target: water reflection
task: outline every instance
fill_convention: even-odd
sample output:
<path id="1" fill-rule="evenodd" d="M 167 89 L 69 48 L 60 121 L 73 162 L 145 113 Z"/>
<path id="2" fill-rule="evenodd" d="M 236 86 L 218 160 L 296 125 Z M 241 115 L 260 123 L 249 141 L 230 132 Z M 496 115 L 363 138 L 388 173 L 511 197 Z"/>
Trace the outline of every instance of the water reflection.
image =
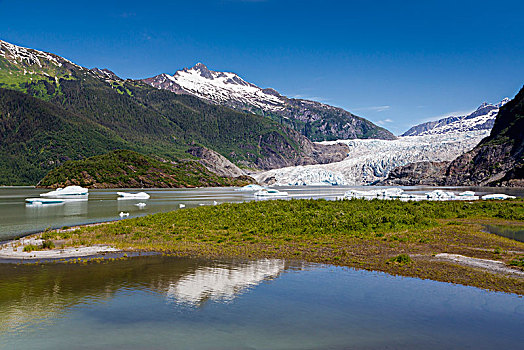
<path id="1" fill-rule="evenodd" d="M 229 265 L 225 265 L 214 267 L 200 267 L 196 271 L 181 278 L 170 285 L 167 291 L 167 296 L 175 301 L 187 303 L 193 305 L 198 305 L 208 300 L 217 301 L 231 301 L 238 295 L 253 287 L 265 280 L 276 278 L 286 267 L 284 261 L 267 259 L 240 264 L 235 266 Z"/>
<path id="2" fill-rule="evenodd" d="M 522 347 L 522 325 L 524 321 L 524 306 L 521 299 L 514 295 L 487 292 L 478 289 L 424 280 L 396 277 L 380 273 L 314 265 L 311 269 L 277 260 L 241 261 L 215 261 L 154 256 L 100 264 L 31 266 L 27 265 L 0 265 L 0 348 L 5 349 L 229 349 L 462 349 L 517 349 Z"/>
<path id="3" fill-rule="evenodd" d="M 44 266 L 0 264 L 0 333 L 10 331 L 58 317 L 74 305 L 98 303 L 109 300 L 119 291 L 133 288 L 146 290 L 163 295 L 167 301 L 174 301 L 195 305 L 199 305 L 208 300 L 219 302 L 229 301 L 265 280 L 274 278 L 292 265 L 281 260 L 237 261 L 221 262 L 205 260 L 168 258 L 159 256 L 138 258 L 108 263 L 82 265 L 50 264 Z"/>
<path id="4" fill-rule="evenodd" d="M 501 236 L 522 242 L 524 242 L 524 227 L 522 226 L 495 225 L 484 225 L 487 232 Z"/>

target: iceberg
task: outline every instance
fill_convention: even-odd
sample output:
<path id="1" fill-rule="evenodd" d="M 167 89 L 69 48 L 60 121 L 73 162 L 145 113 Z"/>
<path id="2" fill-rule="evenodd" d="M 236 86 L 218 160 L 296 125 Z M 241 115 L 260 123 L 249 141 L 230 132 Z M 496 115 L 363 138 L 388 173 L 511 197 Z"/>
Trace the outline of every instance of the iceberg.
<path id="1" fill-rule="evenodd" d="M 412 193 L 407 193 L 400 188 L 389 188 L 385 189 L 380 189 L 367 191 L 349 190 L 342 196 L 337 199 L 350 199 L 354 198 L 373 199 L 383 199 L 385 200 L 398 199 L 402 201 L 423 200 L 438 201 L 461 200 L 478 200 L 480 197 L 471 194 L 463 195 L 456 195 L 455 193 L 438 189 L 428 192 L 423 195 Z"/>
<path id="2" fill-rule="evenodd" d="M 145 192 L 134 193 L 122 192 L 117 192 L 117 193 L 120 197 L 117 199 L 149 199 L 150 197 L 150 195 Z"/>
<path id="3" fill-rule="evenodd" d="M 514 199 L 517 197 L 513 196 L 504 194 L 488 194 L 490 195 L 486 195 L 482 196 L 482 199 L 485 200 L 501 200 L 510 199 Z"/>
<path id="4" fill-rule="evenodd" d="M 25 199 L 25 201 L 27 204 L 34 205 L 53 204 L 64 204 L 65 202 L 65 200 L 61 199 L 56 199 L 38 198 L 29 198 Z"/>
<path id="5" fill-rule="evenodd" d="M 236 189 L 235 190 L 235 191 L 248 192 L 255 191 L 259 191 L 265 188 L 265 187 L 255 184 L 250 184 L 243 187 Z"/>
<path id="6" fill-rule="evenodd" d="M 53 191 L 45 193 L 40 194 L 40 196 L 44 197 L 63 198 L 80 198 L 88 196 L 88 189 L 80 186 L 68 186 L 64 188 L 59 188 Z"/>
<path id="7" fill-rule="evenodd" d="M 275 189 L 263 189 L 253 194 L 256 197 L 284 197 L 288 196 L 288 192 L 279 191 Z"/>

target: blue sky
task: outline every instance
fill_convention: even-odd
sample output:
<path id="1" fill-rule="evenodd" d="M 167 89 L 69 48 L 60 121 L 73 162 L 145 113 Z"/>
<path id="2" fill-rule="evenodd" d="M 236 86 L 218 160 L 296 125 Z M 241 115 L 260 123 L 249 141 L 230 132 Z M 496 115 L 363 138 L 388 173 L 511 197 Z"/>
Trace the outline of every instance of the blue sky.
<path id="1" fill-rule="evenodd" d="M 262 87 L 271 87 L 288 96 L 312 99 L 339 106 L 382 125 L 396 133 L 401 133 L 414 124 L 442 116 L 470 111 L 483 102 L 497 102 L 506 96 L 513 97 L 524 84 L 524 5 L 522 1 L 422 1 L 401 1 L 215 0 L 193 1 L 92 1 L 84 2 L 0 0 L 0 39 L 20 45 L 49 51 L 63 56 L 83 66 L 108 68 L 124 78 L 146 78 L 163 72 L 170 73 L 203 61 L 210 69 L 232 71 Z"/>

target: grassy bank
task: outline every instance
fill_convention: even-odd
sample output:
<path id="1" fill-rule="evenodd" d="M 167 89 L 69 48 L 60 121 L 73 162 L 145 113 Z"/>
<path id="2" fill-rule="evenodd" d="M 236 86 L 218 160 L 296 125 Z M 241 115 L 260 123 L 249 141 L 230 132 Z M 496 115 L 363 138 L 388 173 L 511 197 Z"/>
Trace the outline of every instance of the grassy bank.
<path id="1" fill-rule="evenodd" d="M 351 200 L 347 201 L 301 200 L 279 200 L 203 207 L 158 214 L 64 232 L 48 232 L 43 238 L 61 240 L 67 245 L 110 244 L 119 248 L 133 250 L 155 250 L 181 256 L 269 258 L 287 258 L 341 265 L 480 287 L 495 290 L 524 294 L 524 280 L 518 277 L 492 273 L 440 260 L 434 256 L 439 253 L 461 254 L 470 257 L 498 260 L 508 265 L 524 256 L 524 244 L 483 232 L 483 224 L 499 224 L 524 226 L 524 200 L 502 202 L 480 201 L 470 203 L 460 202 L 416 202 Z"/>

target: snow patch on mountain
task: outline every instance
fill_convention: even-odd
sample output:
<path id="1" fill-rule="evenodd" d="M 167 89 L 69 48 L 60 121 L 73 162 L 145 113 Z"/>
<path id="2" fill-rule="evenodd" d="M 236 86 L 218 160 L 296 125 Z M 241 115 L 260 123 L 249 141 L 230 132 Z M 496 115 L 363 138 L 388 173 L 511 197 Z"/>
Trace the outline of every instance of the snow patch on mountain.
<path id="1" fill-rule="evenodd" d="M 470 150 L 478 144 L 480 140 L 489 135 L 489 130 L 472 130 L 474 131 L 418 136 L 399 137 L 395 140 L 363 139 L 343 140 L 335 141 L 345 143 L 350 149 L 347 158 L 339 162 L 327 164 L 283 168 L 252 175 L 259 183 L 281 185 L 311 185 L 321 183 L 335 185 L 367 185 L 386 178 L 392 169 L 410 163 L 424 161 L 449 161 Z M 321 144 L 330 144 L 335 143 L 330 141 Z"/>
<path id="2" fill-rule="evenodd" d="M 151 86 L 181 94 L 190 94 L 214 103 L 239 110 L 267 116 L 294 129 L 314 141 L 357 138 L 366 138 L 395 139 L 395 136 L 388 131 L 368 121 L 340 108 L 313 101 L 289 98 L 280 94 L 275 90 L 270 88 L 263 89 L 243 79 L 235 73 L 214 71 L 210 70 L 201 62 L 193 67 L 177 71 L 173 76 L 162 74 L 142 80 Z"/>
<path id="3" fill-rule="evenodd" d="M 0 40 L 0 56 L 8 60 L 16 63 L 20 63 L 26 66 L 38 65 L 41 69 L 43 67 L 45 61 L 49 62 L 59 67 L 66 63 L 73 65 L 81 69 L 81 67 L 62 57 L 49 53 L 19 46 Z"/>
<path id="4" fill-rule="evenodd" d="M 505 98 L 500 102 L 496 104 L 482 103 L 476 110 L 469 114 L 464 116 L 451 116 L 434 121 L 424 123 L 414 126 L 404 133 L 402 136 L 417 136 L 443 134 L 449 133 L 466 132 L 476 130 L 491 130 L 500 107 L 501 107 L 509 101 L 509 98 Z"/>
<path id="5" fill-rule="evenodd" d="M 186 92 L 217 103 L 226 102 L 233 100 L 239 103 L 260 109 L 272 111 L 283 110 L 285 103 L 284 98 L 273 89 L 262 89 L 244 80 L 236 74 L 231 72 L 223 72 L 211 71 L 203 63 L 199 63 L 193 67 L 177 71 L 173 76 L 166 74 L 162 74 L 154 78 L 146 79 L 147 82 L 154 86 L 162 85 L 162 88 L 176 92 L 182 90 Z"/>

